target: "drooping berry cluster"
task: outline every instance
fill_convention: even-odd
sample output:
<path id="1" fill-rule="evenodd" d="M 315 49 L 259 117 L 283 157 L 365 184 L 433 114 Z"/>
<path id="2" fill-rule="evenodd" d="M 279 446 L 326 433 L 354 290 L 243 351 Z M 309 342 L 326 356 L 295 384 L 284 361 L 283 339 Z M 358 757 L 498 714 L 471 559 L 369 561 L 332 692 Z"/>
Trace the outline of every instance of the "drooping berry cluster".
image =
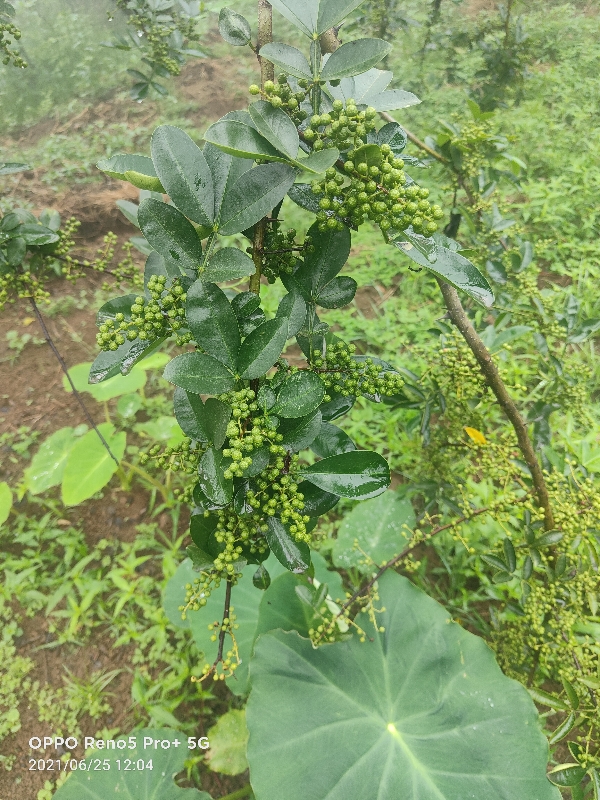
<path id="1" fill-rule="evenodd" d="M 27 67 L 27 63 L 22 57 L 17 50 L 12 49 L 11 37 L 16 41 L 21 40 L 21 32 L 14 24 L 6 20 L 7 15 L 0 12 L 0 57 L 4 65 L 8 65 L 12 62 L 15 67 L 19 68 L 23 68 Z"/>
<path id="2" fill-rule="evenodd" d="M 115 350 L 126 341 L 158 339 L 176 333 L 185 326 L 185 307 L 186 293 L 176 278 L 170 288 L 166 290 L 167 276 L 151 276 L 147 287 L 151 297 L 150 301 L 139 295 L 131 307 L 131 315 L 128 320 L 123 312 L 116 313 L 114 320 L 106 320 L 99 328 L 97 343 L 104 350 Z M 192 335 L 188 330 L 176 336 L 177 345 L 184 345 L 192 340 Z"/>
<path id="3" fill-rule="evenodd" d="M 289 84 L 287 75 L 283 73 L 278 76 L 277 82 L 267 80 L 264 85 L 263 99 L 271 103 L 274 108 L 282 108 L 298 126 L 305 120 L 309 113 L 300 107 L 307 97 L 308 81 L 302 79 L 298 82 L 299 90 L 295 92 Z M 255 96 L 261 95 L 261 90 L 258 85 L 254 84 L 249 87 L 249 93 Z"/>
<path id="4" fill-rule="evenodd" d="M 407 177 L 403 170 L 404 162 L 395 156 L 389 144 L 378 145 L 370 144 L 348 152 L 344 167 L 344 171 L 350 180 L 346 182 L 341 174 L 333 168 L 327 170 L 325 180 L 311 183 L 313 192 L 321 197 L 319 204 L 321 210 L 317 215 L 321 230 L 338 226 L 331 213 L 336 217 L 347 218 L 357 227 L 367 219 L 374 221 L 385 234 L 402 231 L 411 226 L 415 232 L 430 237 L 438 228 L 437 220 L 443 217 L 442 208 L 427 201 L 429 190 L 413 184 L 407 185 Z"/>
<path id="5" fill-rule="evenodd" d="M 186 437 L 176 446 L 167 446 L 163 449 L 160 444 L 153 445 L 147 452 L 140 455 L 140 464 L 145 465 L 151 460 L 160 469 L 193 474 L 197 471 L 199 461 L 206 448 L 198 442 Z"/>
<path id="6" fill-rule="evenodd" d="M 370 358 L 358 361 L 355 355 L 356 347 L 352 344 L 341 342 L 334 342 L 327 346 L 325 356 L 319 351 L 314 351 L 311 361 L 311 369 L 317 373 L 327 388 L 332 390 L 344 396 L 393 396 L 399 393 L 404 382 L 401 376 L 397 373 L 383 369 L 381 365 L 376 363 Z"/>
<path id="7" fill-rule="evenodd" d="M 368 133 L 375 130 L 377 113 L 375 109 L 371 107 L 359 110 L 354 100 L 348 99 L 345 104 L 339 100 L 333 101 L 333 110 L 329 113 L 311 115 L 308 127 L 303 133 L 304 140 L 310 144 L 316 152 L 327 148 L 334 147 L 344 152 L 353 148 L 357 148 L 364 144 Z"/>

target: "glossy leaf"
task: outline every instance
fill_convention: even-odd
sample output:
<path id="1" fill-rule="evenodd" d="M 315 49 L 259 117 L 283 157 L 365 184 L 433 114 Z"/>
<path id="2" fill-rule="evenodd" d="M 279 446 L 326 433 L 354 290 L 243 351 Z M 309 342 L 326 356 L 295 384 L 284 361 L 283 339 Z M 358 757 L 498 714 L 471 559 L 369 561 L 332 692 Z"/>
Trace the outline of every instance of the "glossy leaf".
<path id="1" fill-rule="evenodd" d="M 198 270 L 202 257 L 202 249 L 201 242 L 194 227 L 180 211 L 165 203 L 150 198 L 144 200 L 139 206 L 138 217 L 141 229 L 149 243 L 165 260 L 171 263 L 182 271 L 189 270 Z"/>
<path id="2" fill-rule="evenodd" d="M 211 555 L 213 554 L 213 548 L 211 545 L 211 539 L 216 529 L 218 522 L 218 517 L 214 514 L 207 517 L 202 513 L 192 513 L 190 521 L 190 535 L 194 543 L 200 550 L 205 551 Z"/>
<path id="3" fill-rule="evenodd" d="M 152 729 L 143 728 L 124 736 L 114 737 L 117 742 L 124 742 L 123 746 L 96 751 L 86 760 L 85 765 L 70 774 L 67 780 L 54 794 L 54 800 L 106 800 L 110 797 L 133 798 L 139 800 L 212 800 L 208 794 L 191 788 L 183 789 L 175 784 L 174 777 L 184 770 L 184 765 L 189 756 L 188 748 L 173 744 L 183 739 L 180 731 L 166 728 Z M 125 770 L 124 758 L 130 759 L 133 766 L 142 761 L 146 766 L 152 760 L 152 768 L 141 770 L 133 769 Z M 170 746 L 144 746 L 145 740 L 170 742 Z M 108 769 L 95 770 L 94 766 L 100 757 L 104 767 L 104 760 L 108 762 Z M 136 748 L 128 748 L 130 736 L 136 739 Z"/>
<path id="4" fill-rule="evenodd" d="M 586 770 L 577 763 L 567 763 L 558 766 L 548 773 L 548 779 L 556 786 L 567 787 L 571 787 L 579 785 L 585 776 Z"/>
<path id="5" fill-rule="evenodd" d="M 290 419 L 282 419 L 278 428 L 278 433 L 283 434 L 283 439 L 280 443 L 282 446 L 293 452 L 297 452 L 310 446 L 321 429 L 322 423 L 321 411 L 317 410 L 304 416 Z"/>
<path id="6" fill-rule="evenodd" d="M 171 360 L 164 370 L 163 377 L 170 382 L 188 391 L 198 394 L 219 394 L 229 391 L 235 387 L 235 381 L 234 376 L 221 362 L 209 355 L 196 352 L 182 354 Z"/>
<path id="7" fill-rule="evenodd" d="M 233 480 L 224 478 L 227 460 L 224 457 L 222 451 L 214 448 L 209 448 L 203 455 L 200 460 L 198 470 L 200 488 L 212 503 L 221 506 L 230 502 L 233 496 Z"/>
<path id="8" fill-rule="evenodd" d="M 325 394 L 325 386 L 320 378 L 316 374 L 309 371 L 301 371 L 289 376 L 280 387 L 276 403 L 272 410 L 275 415 L 286 418 L 304 417 L 316 410 L 322 401 Z"/>
<path id="9" fill-rule="evenodd" d="M 73 445 L 67 457 L 62 480 L 61 495 L 63 503 L 68 506 L 74 506 L 88 499 L 105 486 L 119 467 L 109 454 L 95 431 L 91 429 Z M 103 423 L 97 426 L 118 462 L 124 457 L 126 438 L 125 432 L 116 433 L 113 425 L 109 423 Z"/>
<path id="10" fill-rule="evenodd" d="M 336 426 L 324 421 L 318 435 L 311 444 L 311 448 L 320 458 L 325 458 L 342 453 L 356 450 L 356 446 L 349 436 L 342 430 Z"/>
<path id="11" fill-rule="evenodd" d="M 21 224 L 18 229 L 19 238 L 22 238 L 27 245 L 36 246 L 40 246 L 58 241 L 58 235 L 52 230 L 42 225 L 36 224 Z"/>
<path id="12" fill-rule="evenodd" d="M 311 153 L 308 157 L 299 159 L 295 163 L 307 171 L 314 174 L 320 174 L 334 165 L 340 156 L 339 152 L 336 148 L 330 147 L 320 151 Z"/>
<path id="13" fill-rule="evenodd" d="M 37 495 L 56 485 L 60 484 L 69 452 L 77 439 L 74 436 L 74 428 L 66 427 L 56 431 L 41 444 L 24 474 L 24 485 L 31 494 Z"/>
<path id="14" fill-rule="evenodd" d="M 377 497 L 357 505 L 341 522 L 332 552 L 333 563 L 337 566 L 346 569 L 356 567 L 362 572 L 369 573 L 401 552 L 410 541 L 415 524 L 415 516 L 410 499 L 399 496 L 397 492 L 387 491 Z M 354 547 L 357 540 L 359 547 Z"/>
<path id="15" fill-rule="evenodd" d="M 324 403 L 321 408 L 324 421 L 332 421 L 347 413 L 354 405 L 356 398 L 353 396 L 346 396 L 330 391 L 329 390 L 329 395 L 332 399 L 328 403 Z"/>
<path id="16" fill-rule="evenodd" d="M 235 184 L 227 190 L 222 202 L 219 231 L 223 235 L 231 235 L 248 229 L 274 208 L 283 199 L 294 182 L 296 172 L 288 164 L 265 164 L 254 168 L 243 174 Z"/>
<path id="17" fill-rule="evenodd" d="M 223 39 L 230 44 L 234 46 L 246 46 L 251 40 L 251 28 L 249 23 L 243 16 L 229 8 L 221 8 L 219 15 L 219 31 Z"/>
<path id="18" fill-rule="evenodd" d="M 97 313 L 96 320 L 96 324 L 99 326 L 108 320 L 115 320 L 116 314 L 120 313 L 124 315 L 126 320 L 131 319 L 131 307 L 135 302 L 138 295 L 134 294 L 131 294 L 114 298 L 103 304 Z"/>
<path id="19" fill-rule="evenodd" d="M 294 0 L 275 0 L 272 4 L 280 13 L 311 38 L 315 34 L 320 35 L 341 21 L 364 1 L 362 0 L 303 0 L 302 4 Z"/>
<path id="20" fill-rule="evenodd" d="M 278 307 L 277 314 L 278 318 L 286 317 L 288 320 L 288 329 L 287 338 L 291 338 L 297 334 L 302 328 L 306 318 L 307 308 L 304 300 L 300 293 L 296 290 L 292 290 L 282 298 Z"/>
<path id="21" fill-rule="evenodd" d="M 202 151 L 192 140 L 187 133 L 176 127 L 161 124 L 153 133 L 151 143 L 152 159 L 157 173 L 167 193 L 176 207 L 191 220 L 204 226 L 212 226 L 214 219 L 214 190 L 211 172 Z"/>
<path id="22" fill-rule="evenodd" d="M 296 542 L 293 538 L 286 525 L 279 519 L 275 517 L 267 517 L 267 530 L 263 533 L 272 552 L 281 564 L 289 571 L 297 574 L 305 572 L 309 567 L 311 562 L 309 546 L 302 542 Z"/>
<path id="23" fill-rule="evenodd" d="M 303 263 L 295 273 L 294 278 L 299 286 L 306 294 L 306 298 L 316 299 L 319 293 L 339 272 L 346 262 L 350 252 L 351 240 L 350 231 L 346 228 L 340 231 L 320 231 L 314 225 L 310 230 L 311 239 L 314 246 L 314 251 L 305 255 Z"/>
<path id="24" fill-rule="evenodd" d="M 180 387 L 177 387 L 174 394 L 174 413 L 178 423 L 186 436 L 198 441 L 208 441 L 208 435 L 205 428 L 204 405 L 199 395 L 191 392 L 187 392 Z"/>
<path id="25" fill-rule="evenodd" d="M 297 78 L 304 78 L 312 80 L 312 72 L 308 61 L 302 52 L 296 48 L 284 43 L 274 42 L 263 46 L 260 51 L 260 55 L 273 63 L 280 69 Z"/>
<path id="26" fill-rule="evenodd" d="M 330 309 L 339 308 L 349 304 L 354 298 L 357 288 L 357 284 L 355 280 L 348 276 L 338 276 L 332 280 L 321 289 L 316 299 L 317 304 L 325 308 Z"/>
<path id="27" fill-rule="evenodd" d="M 205 403 L 203 411 L 204 417 L 204 429 L 206 430 L 208 441 L 212 443 L 216 449 L 220 449 L 225 442 L 227 426 L 232 414 L 232 409 L 230 406 L 216 398 L 208 398 Z"/>
<path id="28" fill-rule="evenodd" d="M 313 484 L 305 480 L 298 485 L 298 491 L 304 495 L 304 513 L 312 517 L 317 517 L 326 513 L 330 510 L 339 502 L 340 498 L 338 495 L 322 490 Z"/>
<path id="29" fill-rule="evenodd" d="M 186 554 L 191 559 L 194 571 L 199 572 L 208 570 L 212 568 L 214 564 L 214 558 L 194 544 L 186 547 Z"/>
<path id="30" fill-rule="evenodd" d="M 188 326 L 194 337 L 202 349 L 234 371 L 237 361 L 237 356 L 241 341 L 236 317 L 225 294 L 216 284 L 198 280 L 192 284 L 187 293 L 186 306 L 186 318 Z"/>
<path id="31" fill-rule="evenodd" d="M 238 356 L 238 369 L 242 378 L 252 380 L 260 377 L 272 367 L 280 356 L 287 339 L 288 325 L 288 320 L 284 317 L 267 321 L 260 325 L 251 333 L 247 337 L 241 345 Z"/>
<path id="32" fill-rule="evenodd" d="M 330 457 L 322 460 L 308 467 L 300 467 L 299 476 L 328 492 L 344 497 L 355 499 L 366 499 L 382 493 L 390 484 L 389 466 L 383 457 L 373 451 L 353 451 Z"/>
<path id="33" fill-rule="evenodd" d="M 205 140 L 215 145 L 225 152 L 235 157 L 248 159 L 265 158 L 282 161 L 288 161 L 289 159 L 281 155 L 277 148 L 272 145 L 256 128 L 240 120 L 232 119 L 222 119 L 210 126 L 204 135 Z"/>
<path id="34" fill-rule="evenodd" d="M 215 252 L 211 257 L 202 274 L 203 281 L 204 280 L 216 283 L 228 281 L 249 276 L 255 273 L 256 269 L 254 262 L 247 254 L 236 248 L 232 247 L 226 247 Z"/>
<path id="35" fill-rule="evenodd" d="M 249 105 L 249 113 L 256 128 L 263 137 L 280 152 L 294 160 L 298 152 L 299 142 L 298 132 L 294 123 L 286 113 L 281 108 L 274 108 L 270 102 L 260 100 Z"/>
<path id="36" fill-rule="evenodd" d="M 342 45 L 330 55 L 321 72 L 321 79 L 329 81 L 336 80 L 357 75 L 368 70 L 384 58 L 392 49 L 391 44 L 381 39 L 371 38 L 362 38 Z"/>
<path id="37" fill-rule="evenodd" d="M 314 649 L 310 641 L 295 633 L 271 632 L 258 638 L 251 666 L 252 690 L 246 711 L 250 737 L 247 751 L 254 792 L 259 800 L 280 800 L 284 785 L 286 800 L 304 800 L 308 797 L 350 800 L 463 800 L 469 797 L 488 800 L 559 800 L 559 792 L 546 781 L 548 745 L 539 727 L 537 712 L 524 687 L 503 675 L 485 641 L 453 623 L 443 608 L 401 576 L 387 572 L 379 582 L 380 606 L 386 609 L 376 618 L 385 631 L 376 633 L 366 613 L 356 620 L 369 635 L 363 644 L 358 637 Z"/>
<path id="38" fill-rule="evenodd" d="M 222 199 L 230 187 L 234 185 L 243 174 L 252 168 L 252 162 L 247 159 L 235 158 L 221 150 L 213 144 L 206 143 L 204 147 L 203 152 L 212 175 L 215 201 L 215 219 L 219 218 Z"/>

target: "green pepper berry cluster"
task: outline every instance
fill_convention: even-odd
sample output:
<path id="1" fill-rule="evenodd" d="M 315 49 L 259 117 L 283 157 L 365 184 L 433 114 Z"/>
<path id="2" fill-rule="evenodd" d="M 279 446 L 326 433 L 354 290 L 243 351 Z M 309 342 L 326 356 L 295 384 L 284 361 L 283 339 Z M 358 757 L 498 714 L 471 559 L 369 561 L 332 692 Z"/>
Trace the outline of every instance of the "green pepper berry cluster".
<path id="1" fill-rule="evenodd" d="M 131 307 L 131 316 L 128 321 L 122 312 L 116 314 L 114 320 L 110 319 L 101 324 L 97 336 L 97 343 L 104 350 L 115 350 L 127 341 L 154 339 L 165 337 L 182 329 L 185 324 L 185 306 L 186 294 L 178 279 L 174 279 L 170 289 L 166 289 L 167 276 L 151 276 L 147 287 L 151 298 L 149 302 L 142 296 L 137 297 Z M 193 339 L 189 330 L 176 335 L 177 345 L 184 345 Z"/>
<path id="2" fill-rule="evenodd" d="M 314 351 L 311 361 L 311 369 L 317 373 L 327 388 L 345 396 L 394 396 L 400 392 L 404 382 L 401 376 L 397 373 L 383 369 L 381 365 L 376 363 L 370 358 L 358 361 L 355 355 L 356 346 L 340 341 L 334 342 L 327 346 L 325 355 L 320 351 Z"/>
<path id="3" fill-rule="evenodd" d="M 295 91 L 290 87 L 287 75 L 283 73 L 278 76 L 277 82 L 267 80 L 264 85 L 263 99 L 271 103 L 272 107 L 279 108 L 285 111 L 295 123 L 298 127 L 305 120 L 308 114 L 305 110 L 301 108 L 301 104 L 305 101 L 308 93 L 308 82 L 304 80 L 298 80 L 299 90 Z M 254 84 L 249 87 L 250 94 L 256 96 L 261 95 L 261 90 L 258 85 Z"/>
<path id="4" fill-rule="evenodd" d="M 321 210 L 317 215 L 320 229 L 333 228 L 331 212 L 338 218 L 347 218 L 357 227 L 367 219 L 374 221 L 385 235 L 411 227 L 415 232 L 429 237 L 438 230 L 437 221 L 443 217 L 443 211 L 439 205 L 431 205 L 428 199 L 429 190 L 413 184 L 407 186 L 407 177 L 403 170 L 404 162 L 394 154 L 389 144 L 371 145 L 348 151 L 343 170 L 349 178 L 348 184 L 336 169 L 330 168 L 326 173 L 325 180 L 312 182 L 311 186 L 314 193 L 320 196 L 319 205 Z"/>
<path id="5" fill-rule="evenodd" d="M 301 248 L 295 247 L 296 229 L 290 229 L 283 233 L 280 221 L 275 221 L 267 229 L 263 245 L 263 253 L 261 271 L 271 285 L 283 274 L 291 275 L 296 265 L 296 254 Z"/>
<path id="6" fill-rule="evenodd" d="M 19 41 L 21 37 L 21 32 L 14 24 L 0 19 L 0 54 L 3 54 L 2 62 L 5 66 L 12 62 L 15 67 L 19 68 L 23 68 L 27 67 L 27 63 L 17 51 L 11 48 L 11 43 L 10 38 Z"/>
<path id="7" fill-rule="evenodd" d="M 167 446 L 163 449 L 160 444 L 153 445 L 147 452 L 140 455 L 140 464 L 145 465 L 152 459 L 156 466 L 164 470 L 170 470 L 176 472 L 183 472 L 187 474 L 192 474 L 196 472 L 201 457 L 207 448 L 198 442 L 186 437 L 178 444 L 174 446 Z"/>
<path id="8" fill-rule="evenodd" d="M 377 113 L 374 108 L 370 107 L 360 111 L 353 99 L 348 99 L 345 104 L 339 100 L 333 101 L 333 108 L 330 113 L 316 114 L 311 117 L 308 126 L 303 134 L 304 140 L 310 144 L 316 152 L 333 146 L 343 152 L 363 145 L 369 132 L 375 130 Z"/>

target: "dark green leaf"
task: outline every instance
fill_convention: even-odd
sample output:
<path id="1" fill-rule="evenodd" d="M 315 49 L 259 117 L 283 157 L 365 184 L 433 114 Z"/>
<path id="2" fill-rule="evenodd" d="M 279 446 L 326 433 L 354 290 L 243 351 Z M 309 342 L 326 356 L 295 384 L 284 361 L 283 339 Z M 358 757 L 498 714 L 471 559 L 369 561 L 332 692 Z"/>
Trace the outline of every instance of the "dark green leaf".
<path id="1" fill-rule="evenodd" d="M 508 566 L 507 571 L 511 573 L 515 572 L 516 566 L 516 554 L 514 546 L 509 538 L 506 537 L 503 541 L 503 548 L 506 562 Z"/>
<path id="2" fill-rule="evenodd" d="M 174 277 L 181 277 L 181 270 L 170 262 L 168 262 L 158 253 L 152 250 L 148 256 L 145 264 L 144 275 L 144 285 L 146 296 L 149 300 L 151 296 L 148 289 L 148 284 L 151 277 L 165 275 L 168 279 L 166 286 L 170 286 Z"/>
<path id="3" fill-rule="evenodd" d="M 250 291 L 244 291 L 246 292 L 241 292 L 234 297 L 231 302 L 232 307 L 239 321 L 242 318 L 250 315 L 258 309 L 260 305 L 260 296 L 254 292 Z"/>
<path id="4" fill-rule="evenodd" d="M 391 44 L 380 39 L 370 38 L 363 38 L 344 44 L 330 55 L 321 72 L 321 79 L 329 81 L 357 75 L 366 71 L 383 59 L 391 50 Z"/>
<path id="5" fill-rule="evenodd" d="M 187 392 L 180 387 L 177 387 L 174 394 L 174 413 L 178 423 L 185 435 L 195 440 L 204 442 L 209 438 L 205 428 L 205 424 L 204 405 L 200 396 L 191 392 Z"/>
<path id="6" fill-rule="evenodd" d="M 568 716 L 553 732 L 549 738 L 549 744 L 552 745 L 566 737 L 571 731 L 575 725 L 577 718 L 576 712 L 571 712 Z"/>
<path id="7" fill-rule="evenodd" d="M 282 434 L 284 439 L 279 443 L 284 447 L 293 452 L 297 452 L 310 446 L 313 441 L 321 429 L 322 419 L 319 409 L 303 417 L 299 417 L 290 419 L 282 419 L 278 428 L 278 433 Z"/>
<path id="8" fill-rule="evenodd" d="M 266 445 L 256 449 L 252 453 L 252 463 L 244 472 L 244 476 L 251 477 L 257 475 L 265 469 L 269 463 L 270 455 L 269 447 Z"/>
<path id="9" fill-rule="evenodd" d="M 405 148 L 408 140 L 405 131 L 398 122 L 389 122 L 377 131 L 369 135 L 369 139 L 380 145 L 384 144 L 388 144 L 391 148 L 395 156 L 399 157 Z"/>
<path id="10" fill-rule="evenodd" d="M 158 176 L 172 201 L 182 213 L 191 220 L 204 226 L 212 226 L 214 219 L 214 190 L 211 172 L 202 151 L 185 132 L 175 126 L 161 125 L 153 132 L 151 144 L 152 159 Z"/>
<path id="11" fill-rule="evenodd" d="M 329 396 L 332 398 L 329 402 L 322 405 L 321 410 L 324 421 L 332 421 L 347 413 L 354 405 L 356 398 L 353 396 L 345 396 L 329 390 Z"/>
<path id="12" fill-rule="evenodd" d="M 481 555 L 481 559 L 486 563 L 491 566 L 495 569 L 505 572 L 510 573 L 508 566 L 502 559 L 492 555 L 484 554 L 486 555 Z"/>
<path id="13" fill-rule="evenodd" d="M 204 429 L 206 430 L 208 441 L 212 443 L 218 451 L 225 443 L 227 426 L 232 414 L 232 410 L 230 406 L 223 402 L 215 398 L 208 398 L 205 403 L 203 411 L 204 415 Z"/>
<path id="14" fill-rule="evenodd" d="M 110 158 L 102 160 L 96 165 L 98 169 L 104 172 L 111 177 L 122 180 L 126 180 L 125 172 L 134 172 L 149 177 L 158 178 L 152 159 L 146 156 L 135 154 L 116 154 Z"/>
<path id="15" fill-rule="evenodd" d="M 88 383 L 96 384 L 121 374 L 126 376 L 136 364 L 155 350 L 163 343 L 164 337 L 150 341 L 137 339 L 133 342 L 127 341 L 114 351 L 103 351 L 97 356 L 90 369 Z"/>
<path id="16" fill-rule="evenodd" d="M 307 481 L 302 481 L 298 486 L 298 491 L 304 495 L 304 509 L 303 513 L 312 517 L 317 517 L 326 513 L 334 507 L 339 501 L 340 497 L 327 491 L 323 491 L 313 484 Z"/>
<path id="17" fill-rule="evenodd" d="M 190 521 L 190 535 L 194 543 L 199 549 L 210 553 L 212 551 L 210 541 L 216 530 L 218 522 L 218 517 L 215 513 L 205 516 L 204 512 L 200 513 L 192 513 Z"/>
<path id="18" fill-rule="evenodd" d="M 577 710 L 579 707 L 580 701 L 579 697 L 575 688 L 567 679 L 563 677 L 562 681 L 570 706 L 573 710 Z"/>
<path id="19" fill-rule="evenodd" d="M 273 517 L 267 517 L 267 530 L 264 534 L 271 550 L 281 564 L 291 572 L 298 574 L 306 571 L 310 565 L 310 550 L 304 542 L 296 542 L 280 519 Z"/>
<path id="20" fill-rule="evenodd" d="M 389 467 L 385 459 L 377 453 L 370 451 L 353 451 L 330 457 L 322 460 L 308 467 L 300 467 L 299 476 L 314 484 L 325 491 L 341 496 L 356 499 L 373 497 L 383 492 L 390 485 L 390 478 Z"/>
<path id="21" fill-rule="evenodd" d="M 186 555 L 192 560 L 194 571 L 201 571 L 211 569 L 214 565 L 214 558 L 194 544 L 192 544 L 186 548 Z"/>
<path id="22" fill-rule="evenodd" d="M 278 307 L 277 314 L 278 319 L 284 317 L 288 319 L 288 329 L 287 338 L 291 338 L 299 332 L 303 325 L 306 317 L 307 310 L 306 303 L 298 290 L 292 290 L 282 298 Z"/>
<path id="23" fill-rule="evenodd" d="M 225 152 L 235 157 L 249 159 L 264 158 L 288 162 L 289 158 L 281 156 L 280 152 L 263 136 L 254 127 L 235 119 L 222 119 L 210 126 L 204 135 L 205 140 L 215 145 Z"/>
<path id="24" fill-rule="evenodd" d="M 215 283 L 228 281 L 249 276 L 255 273 L 256 269 L 253 260 L 246 254 L 237 248 L 231 247 L 227 247 L 219 250 L 211 257 L 201 277 L 207 281 L 211 281 Z"/>
<path id="25" fill-rule="evenodd" d="M 335 148 L 330 147 L 320 151 L 311 153 L 308 157 L 297 159 L 295 163 L 300 166 L 305 170 L 314 174 L 321 174 L 334 165 L 340 156 L 339 151 Z"/>
<path id="26" fill-rule="evenodd" d="M 7 262 L 10 267 L 16 267 L 21 264 L 27 253 L 27 244 L 24 238 L 18 237 L 12 239 L 8 242 L 6 250 Z"/>
<path id="27" fill-rule="evenodd" d="M 36 224 L 23 224 L 18 229 L 18 236 L 23 239 L 27 245 L 31 245 L 40 246 L 58 241 L 58 235 L 52 230 L 42 225 Z"/>
<path id="28" fill-rule="evenodd" d="M 261 377 L 273 366 L 280 356 L 287 339 L 288 321 L 285 317 L 280 319 L 278 318 L 265 322 L 258 327 L 245 339 L 240 348 L 238 356 L 238 369 L 242 378 L 251 380 Z"/>
<path id="29" fill-rule="evenodd" d="M 550 546 L 556 544 L 562 540 L 564 536 L 564 533 L 560 531 L 549 531 L 536 539 L 532 544 L 532 546 L 538 549 Z"/>
<path id="30" fill-rule="evenodd" d="M 354 298 L 357 288 L 357 284 L 355 280 L 348 276 L 338 276 L 332 280 L 321 289 L 316 299 L 317 304 L 328 309 L 340 308 L 350 303 Z"/>
<path id="31" fill-rule="evenodd" d="M 99 326 L 108 320 L 114 320 L 117 313 L 122 313 L 127 321 L 131 316 L 131 307 L 135 302 L 137 294 L 131 294 L 115 298 L 102 305 L 97 314 L 96 323 Z"/>
<path id="32" fill-rule="evenodd" d="M 270 61 L 288 74 L 298 78 L 306 78 L 312 81 L 312 74 L 310 65 L 305 56 L 296 48 L 284 43 L 275 42 L 264 45 L 260 51 L 260 55 Z"/>
<path id="33" fill-rule="evenodd" d="M 548 774 L 548 778 L 554 785 L 564 787 L 571 787 L 579 785 L 586 774 L 586 770 L 578 764 L 574 763 L 560 764 Z"/>
<path id="34" fill-rule="evenodd" d="M 210 355 L 220 361 L 232 370 L 236 368 L 238 351 L 241 341 L 236 316 L 224 292 L 215 284 L 199 279 L 192 284 L 187 293 L 186 306 L 186 317 L 189 328 L 199 346 Z"/>
<path id="35" fill-rule="evenodd" d="M 251 40 L 251 30 L 250 25 L 244 17 L 236 12 L 228 8 L 222 8 L 219 15 L 219 30 L 223 39 L 230 44 L 236 46 L 246 46 Z"/>
<path id="36" fill-rule="evenodd" d="M 213 504 L 222 506 L 227 504 L 233 499 L 233 480 L 224 478 L 225 467 L 230 463 L 229 460 L 224 458 L 222 451 L 214 448 L 209 448 L 203 455 L 200 461 L 198 469 L 200 489 Z"/>
<path id="37" fill-rule="evenodd" d="M 255 587 L 260 590 L 264 591 L 269 588 L 271 583 L 271 579 L 269 573 L 265 567 L 261 564 L 256 571 L 253 576 L 252 580 Z"/>
<path id="38" fill-rule="evenodd" d="M 263 137 L 274 147 L 290 159 L 295 159 L 298 153 L 299 141 L 298 131 L 294 123 L 284 111 L 273 107 L 270 102 L 259 100 L 249 106 L 249 113 L 256 128 Z"/>
<path id="39" fill-rule="evenodd" d="M 188 391 L 200 394 L 219 394 L 229 391 L 235 387 L 235 381 L 234 376 L 221 362 L 209 355 L 196 352 L 180 354 L 168 363 L 162 376 L 168 381 Z"/>
<path id="40" fill-rule="evenodd" d="M 284 418 L 290 418 L 303 417 L 316 410 L 322 401 L 325 394 L 325 387 L 322 381 L 316 374 L 309 371 L 301 371 L 289 376 L 281 385 L 276 403 L 273 409 L 273 413 Z"/>
<path id="41" fill-rule="evenodd" d="M 309 231 L 314 250 L 306 255 L 303 263 L 295 273 L 294 277 L 297 283 L 309 297 L 316 298 L 321 290 L 337 275 L 346 262 L 350 253 L 351 237 L 349 230 L 345 228 L 340 231 L 320 231 L 314 225 Z"/>
<path id="42" fill-rule="evenodd" d="M 286 164 L 266 164 L 254 168 L 248 172 L 244 173 L 232 187 L 228 189 L 222 203 L 219 227 L 219 232 L 224 235 L 231 235 L 245 230 L 253 225 L 272 210 L 283 199 L 294 182 L 296 172 L 292 167 Z"/>
<path id="43" fill-rule="evenodd" d="M 202 150 L 212 174 L 215 200 L 215 219 L 219 218 L 222 200 L 229 187 L 233 186 L 242 175 L 252 168 L 252 162 L 247 159 L 235 158 L 212 144 L 206 143 Z"/>
<path id="44" fill-rule="evenodd" d="M 150 198 L 145 200 L 140 204 L 138 215 L 140 226 L 145 237 L 155 250 L 168 262 L 179 268 L 183 272 L 187 270 L 198 270 L 202 257 L 202 249 L 201 242 L 194 227 L 181 212 L 167 204 Z"/>
<path id="45" fill-rule="evenodd" d="M 345 432 L 336 426 L 328 422 L 323 422 L 321 429 L 318 435 L 311 444 L 311 448 L 320 458 L 325 458 L 342 453 L 349 452 L 356 450 L 355 444 Z"/>

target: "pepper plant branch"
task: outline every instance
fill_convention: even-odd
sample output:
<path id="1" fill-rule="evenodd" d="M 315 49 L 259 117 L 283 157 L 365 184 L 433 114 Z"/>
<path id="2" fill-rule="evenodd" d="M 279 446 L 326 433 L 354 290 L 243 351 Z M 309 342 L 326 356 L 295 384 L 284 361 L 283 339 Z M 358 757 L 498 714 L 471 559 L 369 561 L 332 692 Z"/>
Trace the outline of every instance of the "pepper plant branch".
<path id="1" fill-rule="evenodd" d="M 117 465 L 120 466 L 119 462 L 112 452 L 106 440 L 98 428 L 85 404 L 81 395 L 76 388 L 70 375 L 66 364 L 50 335 L 34 297 L 29 297 L 30 303 L 46 340 L 59 363 L 71 387 L 72 391 L 86 418 L 110 456 Z"/>

